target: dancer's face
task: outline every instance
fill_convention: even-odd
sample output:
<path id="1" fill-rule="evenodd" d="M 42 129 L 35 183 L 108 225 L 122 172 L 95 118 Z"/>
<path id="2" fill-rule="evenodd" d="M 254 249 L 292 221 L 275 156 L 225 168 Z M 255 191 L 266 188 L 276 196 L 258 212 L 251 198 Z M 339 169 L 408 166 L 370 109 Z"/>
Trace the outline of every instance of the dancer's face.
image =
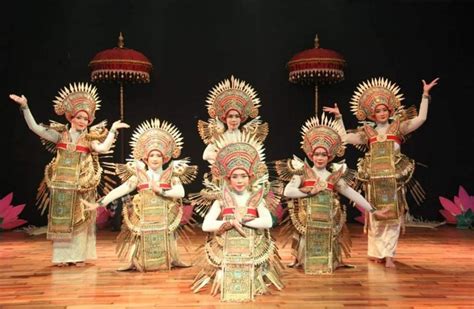
<path id="1" fill-rule="evenodd" d="M 71 120 L 71 127 L 76 130 L 81 131 L 83 130 L 88 126 L 89 122 L 89 117 L 87 113 L 83 111 L 79 111 Z"/>
<path id="2" fill-rule="evenodd" d="M 376 107 L 374 112 L 375 114 L 375 119 L 377 123 L 386 123 L 388 120 L 390 112 L 389 111 L 387 107 L 387 106 L 381 104 L 377 106 Z"/>
<path id="3" fill-rule="evenodd" d="M 159 151 L 155 150 L 152 150 L 149 154 L 149 155 L 146 161 L 148 168 L 154 171 L 155 171 L 162 167 L 163 163 L 163 159 L 162 155 Z"/>
<path id="4" fill-rule="evenodd" d="M 232 110 L 228 112 L 226 118 L 226 123 L 229 130 L 235 130 L 239 128 L 241 121 L 240 115 L 237 111 L 233 110 Z"/>
<path id="5" fill-rule="evenodd" d="M 321 169 L 321 168 L 325 168 L 327 166 L 329 159 L 328 154 L 326 150 L 322 148 L 317 148 L 314 152 L 312 157 L 315 167 Z"/>
<path id="6" fill-rule="evenodd" d="M 237 192 L 243 192 L 248 187 L 250 178 L 246 171 L 245 171 L 241 169 L 235 169 L 230 176 L 230 182 L 231 188 Z"/>

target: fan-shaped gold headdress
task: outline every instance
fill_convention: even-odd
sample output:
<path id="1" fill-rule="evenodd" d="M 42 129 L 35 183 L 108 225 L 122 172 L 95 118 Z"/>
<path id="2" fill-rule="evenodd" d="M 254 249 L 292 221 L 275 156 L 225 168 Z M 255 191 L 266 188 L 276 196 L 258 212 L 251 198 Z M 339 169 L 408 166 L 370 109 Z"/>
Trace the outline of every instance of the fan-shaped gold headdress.
<path id="1" fill-rule="evenodd" d="M 100 108 L 100 102 L 97 91 L 97 88 L 91 84 L 85 83 L 74 83 L 69 85 L 69 87 L 65 86 L 63 89 L 59 90 L 58 96 L 53 100 L 55 112 L 59 115 L 65 115 L 70 122 L 78 112 L 83 111 L 87 113 L 89 117 L 89 124 L 91 124 L 95 118 L 95 111 Z"/>
<path id="2" fill-rule="evenodd" d="M 396 84 L 391 82 L 387 79 L 381 77 L 379 78 L 374 78 L 359 84 L 351 99 L 351 109 L 358 120 L 363 120 L 367 119 L 375 121 L 375 110 L 378 105 L 384 105 L 390 110 L 390 117 L 400 106 L 403 99 L 403 94 L 399 94 L 400 89 Z"/>
<path id="3" fill-rule="evenodd" d="M 172 124 L 155 118 L 155 119 L 148 120 L 139 125 L 137 129 L 133 133 L 130 144 L 132 148 L 132 154 L 135 160 L 146 159 L 151 151 L 156 150 L 162 154 L 164 163 L 168 162 L 171 158 L 176 158 L 180 155 L 183 144 L 181 134 L 177 128 Z"/>
<path id="4" fill-rule="evenodd" d="M 258 114 L 258 109 L 260 106 L 260 99 L 258 99 L 256 91 L 248 84 L 244 81 L 231 76 L 230 80 L 226 79 L 222 81 L 211 89 L 206 100 L 207 104 L 208 112 L 211 118 L 215 118 L 217 116 L 222 122 L 226 123 L 226 117 L 229 111 L 234 110 L 240 114 L 241 121 L 245 121 L 248 117 L 255 118 Z"/>
<path id="5" fill-rule="evenodd" d="M 342 139 L 342 137 L 345 133 L 343 126 L 336 120 L 332 119 L 332 120 L 323 113 L 320 120 L 316 117 L 312 117 L 306 121 L 301 130 L 302 138 L 301 146 L 310 160 L 312 160 L 313 154 L 317 148 L 324 148 L 328 154 L 330 160 L 334 159 L 335 156 L 340 156 L 344 155 L 345 149 L 345 144 Z"/>
<path id="6" fill-rule="evenodd" d="M 256 140 L 251 134 L 243 133 L 237 138 L 229 138 L 225 136 L 221 136 L 216 142 L 217 153 L 215 161 L 212 167 L 212 172 L 215 177 L 219 178 L 228 177 L 237 169 L 241 169 L 247 172 L 252 181 L 263 176 L 268 171 L 264 162 L 265 159 L 263 145 Z"/>

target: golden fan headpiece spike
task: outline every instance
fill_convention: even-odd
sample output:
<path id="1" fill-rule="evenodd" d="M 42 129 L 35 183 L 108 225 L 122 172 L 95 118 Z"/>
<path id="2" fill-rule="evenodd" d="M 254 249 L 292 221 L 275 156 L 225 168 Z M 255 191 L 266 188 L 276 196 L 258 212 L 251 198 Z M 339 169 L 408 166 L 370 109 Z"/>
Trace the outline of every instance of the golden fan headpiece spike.
<path id="1" fill-rule="evenodd" d="M 95 113 L 100 107 L 100 102 L 96 87 L 87 83 L 74 83 L 59 90 L 58 94 L 53 101 L 56 114 L 61 115 L 65 115 L 69 122 L 81 111 L 86 112 L 89 118 L 88 121 L 90 125 L 95 118 Z"/>
<path id="2" fill-rule="evenodd" d="M 359 84 L 351 99 L 351 109 L 357 119 L 361 121 L 367 119 L 375 121 L 375 110 L 379 105 L 383 105 L 387 107 L 391 117 L 398 108 L 399 108 L 403 99 L 403 94 L 399 93 L 400 89 L 396 84 L 391 82 L 387 79 L 380 77 L 378 78 L 373 78 Z"/>
<path id="3" fill-rule="evenodd" d="M 238 112 L 242 122 L 246 121 L 248 117 L 255 118 L 258 114 L 258 109 L 260 106 L 260 101 L 255 90 L 248 84 L 244 81 L 231 76 L 230 80 L 226 79 L 222 81 L 211 89 L 206 100 L 207 104 L 208 112 L 211 118 L 217 117 L 225 124 L 227 115 L 230 111 L 234 110 Z"/>
<path id="4" fill-rule="evenodd" d="M 312 117 L 306 121 L 301 130 L 302 137 L 301 146 L 310 160 L 313 160 L 313 154 L 316 149 L 323 148 L 327 153 L 329 157 L 329 160 L 333 160 L 337 156 L 339 157 L 344 155 L 345 149 L 345 144 L 342 139 L 342 136 L 346 133 L 341 123 L 334 119 L 330 119 L 325 113 L 323 113 L 320 120 L 318 117 Z"/>
<path id="5" fill-rule="evenodd" d="M 135 129 L 130 142 L 132 149 L 132 155 L 135 160 L 146 160 L 148 157 L 151 151 L 156 150 L 160 152 L 163 158 L 163 163 L 167 162 L 172 158 L 177 158 L 181 153 L 182 146 L 183 144 L 181 134 L 177 128 L 171 123 L 154 118 L 143 122 Z"/>

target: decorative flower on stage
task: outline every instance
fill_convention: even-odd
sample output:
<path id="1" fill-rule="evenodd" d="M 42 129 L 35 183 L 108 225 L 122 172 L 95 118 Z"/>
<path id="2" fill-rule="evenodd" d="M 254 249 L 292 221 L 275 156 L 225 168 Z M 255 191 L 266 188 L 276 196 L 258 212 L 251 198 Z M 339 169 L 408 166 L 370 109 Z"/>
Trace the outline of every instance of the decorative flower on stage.
<path id="1" fill-rule="evenodd" d="M 441 205 L 445 208 L 439 211 L 445 218 L 448 223 L 452 224 L 456 224 L 458 229 L 464 229 L 473 228 L 474 218 L 474 196 L 470 196 L 464 188 L 460 185 L 458 193 L 458 196 L 454 196 L 453 201 L 441 196 L 439 198 Z"/>
<path id="2" fill-rule="evenodd" d="M 109 222 L 109 220 L 112 216 L 110 210 L 104 207 L 99 207 L 101 208 L 97 209 L 96 221 L 96 225 L 98 229 L 102 229 L 106 228 Z"/>
<path id="3" fill-rule="evenodd" d="M 21 213 L 25 206 L 25 204 L 14 206 L 11 204 L 13 197 L 13 191 L 6 196 L 0 200 L 0 231 L 5 230 L 13 229 L 28 222 L 17 217 Z"/>

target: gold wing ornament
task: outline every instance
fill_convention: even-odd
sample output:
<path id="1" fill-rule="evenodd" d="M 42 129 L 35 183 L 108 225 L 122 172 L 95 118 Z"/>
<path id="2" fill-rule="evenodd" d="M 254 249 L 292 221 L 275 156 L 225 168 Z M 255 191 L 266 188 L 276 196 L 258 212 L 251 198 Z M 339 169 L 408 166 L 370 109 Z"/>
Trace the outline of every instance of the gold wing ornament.
<path id="1" fill-rule="evenodd" d="M 41 126 L 42 126 L 48 130 L 53 130 L 61 134 L 68 129 L 67 125 L 51 120 L 50 121 L 49 125 L 41 124 Z M 52 142 L 42 138 L 40 138 L 41 142 L 48 152 L 52 153 L 56 153 L 56 144 Z"/>
<path id="2" fill-rule="evenodd" d="M 89 132 L 86 135 L 86 139 L 89 141 L 97 140 L 101 143 L 106 139 L 108 132 L 106 126 L 108 121 L 104 120 L 99 123 L 89 128 Z M 40 124 L 48 130 L 53 130 L 61 134 L 65 131 L 68 130 L 68 126 L 64 124 L 51 120 L 50 121 L 49 125 Z M 56 144 L 50 141 L 41 138 L 41 141 L 48 152 L 55 153 L 56 151 Z"/>
<path id="3" fill-rule="evenodd" d="M 394 115 L 394 119 L 396 117 L 400 119 L 401 122 L 415 118 L 418 114 L 416 106 L 412 105 L 410 107 L 406 108 L 406 107 L 402 105 L 395 111 Z"/>
<path id="4" fill-rule="evenodd" d="M 269 132 L 269 128 L 268 123 L 264 123 L 260 120 L 260 116 L 257 116 L 257 117 L 253 119 L 247 123 L 242 127 L 242 131 L 254 136 L 256 140 L 262 143 L 266 138 Z"/>
<path id="5" fill-rule="evenodd" d="M 280 202 L 282 194 L 284 188 L 280 182 L 276 180 L 277 181 L 269 181 L 269 173 L 264 173 L 264 175 L 255 181 L 252 187 L 252 192 L 256 192 L 263 189 L 263 199 L 267 208 L 268 208 L 272 215 L 277 216 L 277 207 Z"/>
<path id="6" fill-rule="evenodd" d="M 192 182 L 196 177 L 198 172 L 198 166 L 196 165 L 189 165 L 190 161 L 190 158 L 186 158 L 178 160 L 174 160 L 170 163 L 173 167 L 173 176 L 174 176 L 178 177 L 183 184 L 188 184 Z"/>
<path id="7" fill-rule="evenodd" d="M 331 173 L 335 173 L 337 171 L 341 171 L 342 175 L 341 175 L 340 179 L 344 180 L 344 182 L 351 187 L 354 187 L 357 181 L 357 170 L 353 169 L 350 169 L 345 162 L 345 160 L 341 160 L 341 161 L 330 164 L 329 169 Z"/>
<path id="8" fill-rule="evenodd" d="M 395 111 L 393 119 L 394 118 L 395 120 L 395 117 L 399 119 L 401 123 L 406 121 L 410 121 L 410 120 L 415 118 L 418 114 L 416 106 L 412 105 L 406 109 L 403 105 Z M 411 135 L 411 133 L 410 133 L 403 136 L 403 141 L 406 141 Z"/>
<path id="9" fill-rule="evenodd" d="M 136 176 L 139 169 L 143 170 L 147 169 L 144 163 L 138 160 L 133 160 L 135 161 L 130 161 L 124 164 L 120 163 L 106 163 L 107 169 L 105 173 L 111 174 L 116 176 L 120 179 L 122 183 L 126 182 L 130 177 L 135 176 Z"/>
<path id="10" fill-rule="evenodd" d="M 204 188 L 198 193 L 189 193 L 188 197 L 195 209 L 197 214 L 204 218 L 204 217 L 215 200 L 219 199 L 220 195 L 220 188 L 219 183 L 212 180 L 212 175 L 206 172 L 203 177 L 203 182 Z"/>
<path id="11" fill-rule="evenodd" d="M 216 139 L 218 139 L 220 135 L 224 133 L 225 129 L 224 125 L 221 121 L 216 118 L 210 118 L 207 122 L 200 120 L 198 122 L 198 131 L 201 138 L 206 145 L 213 143 Z"/>
<path id="12" fill-rule="evenodd" d="M 390 118 L 391 122 L 392 121 L 399 118 L 400 122 L 408 121 L 414 118 L 418 115 L 417 108 L 413 105 L 407 108 L 403 105 L 400 105 L 394 112 L 394 113 Z M 347 133 L 351 133 L 360 134 L 365 136 L 364 129 L 363 131 L 363 126 L 367 125 L 375 129 L 376 124 L 372 121 L 362 120 L 358 122 L 360 126 L 356 129 L 351 129 L 347 130 Z M 368 148 L 367 144 L 356 144 L 358 145 L 352 145 L 361 152 L 367 152 Z M 403 136 L 404 140 L 409 139 L 410 134 Z"/>
<path id="13" fill-rule="evenodd" d="M 105 119 L 97 124 L 89 128 L 89 131 L 86 136 L 86 139 L 90 141 L 96 140 L 100 142 L 100 143 L 104 142 L 108 134 L 108 129 L 106 128 L 107 122 Z"/>
<path id="14" fill-rule="evenodd" d="M 294 175 L 299 175 L 299 176 L 303 175 L 305 161 L 301 159 L 294 154 L 292 159 L 278 160 L 274 162 L 274 166 L 278 176 L 279 180 L 286 182 L 290 181 Z"/>

